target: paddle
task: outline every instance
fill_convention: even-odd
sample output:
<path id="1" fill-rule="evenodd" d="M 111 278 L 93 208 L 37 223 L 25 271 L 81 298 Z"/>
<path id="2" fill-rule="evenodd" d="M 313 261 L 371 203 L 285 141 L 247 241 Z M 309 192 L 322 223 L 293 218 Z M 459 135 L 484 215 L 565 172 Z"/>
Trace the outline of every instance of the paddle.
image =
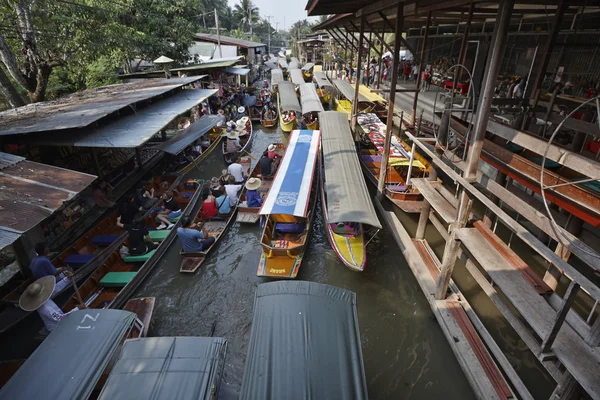
<path id="1" fill-rule="evenodd" d="M 257 158 L 247 151 L 245 150 L 241 150 L 244 152 L 251 158 L 256 161 L 257 159 Z"/>
<path id="2" fill-rule="evenodd" d="M 77 285 L 76 280 L 72 273 L 71 274 L 71 281 L 73 285 L 76 296 L 80 304 L 85 304 L 83 301 Z"/>

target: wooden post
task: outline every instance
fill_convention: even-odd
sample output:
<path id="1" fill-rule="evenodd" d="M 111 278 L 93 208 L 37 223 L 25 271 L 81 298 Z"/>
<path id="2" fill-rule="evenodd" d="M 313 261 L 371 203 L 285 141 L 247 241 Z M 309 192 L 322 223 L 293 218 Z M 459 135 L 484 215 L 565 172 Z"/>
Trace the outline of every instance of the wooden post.
<path id="1" fill-rule="evenodd" d="M 426 60 L 426 47 L 428 38 L 428 34 L 431 22 L 432 12 L 430 11 L 427 16 L 427 20 L 426 25 L 425 32 L 421 49 L 421 55 L 418 69 L 418 73 L 416 83 L 415 81 L 416 86 L 414 94 L 413 106 L 412 110 L 411 119 L 411 125 L 414 126 L 416 118 L 416 112 L 417 108 L 419 91 L 419 87 L 421 83 L 421 78 L 423 71 L 423 67 Z M 416 61 L 416 54 L 415 53 L 414 57 Z"/>
<path id="2" fill-rule="evenodd" d="M 544 338 L 541 348 L 540 355 L 546 353 L 550 352 L 551 348 L 562 325 L 563 324 L 581 286 L 574 281 L 572 281 L 567 290 L 563 298 L 563 301 L 560 308 L 557 313 L 550 332 L 546 338 Z"/>
<path id="3" fill-rule="evenodd" d="M 486 209 L 485 216 L 484 214 L 483 222 L 487 227 L 491 227 L 493 221 L 494 215 L 489 209 Z M 501 172 L 502 171 L 497 171 L 497 176 L 496 174 L 495 182 L 504 187 L 507 181 L 507 175 Z M 499 199 L 495 195 L 491 194 L 490 199 L 494 204 L 499 205 Z"/>
<path id="4" fill-rule="evenodd" d="M 422 206 L 417 228 L 416 234 L 415 235 L 415 239 L 424 239 L 426 227 L 428 223 L 431 206 L 427 201 L 423 201 L 423 206 Z M 437 181 L 437 172 L 433 166 L 431 166 L 428 177 L 428 180 L 433 181 Z"/>
<path id="5" fill-rule="evenodd" d="M 362 15 L 360 25 L 359 44 L 357 54 L 357 62 L 356 77 L 354 97 L 352 105 L 351 118 L 351 129 L 354 134 L 356 141 L 357 139 L 356 125 L 357 121 L 358 105 L 359 90 L 361 82 L 361 58 L 363 49 L 364 29 L 364 21 L 365 17 Z"/>
<path id="6" fill-rule="evenodd" d="M 543 278 L 544 282 L 546 282 L 550 288 L 554 289 L 555 291 L 564 272 L 554 265 L 549 263 L 548 268 Z M 565 228 L 567 232 L 577 237 L 581 232 L 583 225 L 583 220 L 576 217 L 571 214 L 568 218 Z M 563 260 L 568 261 L 572 253 L 560 243 L 558 243 L 554 253 L 560 256 Z"/>
<path id="7" fill-rule="evenodd" d="M 461 44 L 459 52 L 458 64 L 464 65 L 464 60 L 466 56 L 467 45 L 471 26 L 474 8 L 474 1 L 471 1 L 468 15 L 464 33 L 462 37 Z M 461 67 L 456 67 L 454 73 L 454 85 L 457 85 L 462 76 L 463 70 Z"/>
<path id="8" fill-rule="evenodd" d="M 494 94 L 494 89 L 507 35 L 510 18 L 514 4 L 514 0 L 506 0 L 501 2 L 497 14 L 493 37 L 493 45 L 486 64 L 487 73 L 481 96 L 474 128 L 472 145 L 470 146 L 464 173 L 464 179 L 468 181 L 475 179 L 488 123 L 489 114 Z M 456 221 L 448 227 L 450 234 L 445 246 L 440 273 L 436 288 L 435 298 L 441 300 L 445 298 L 455 263 L 460 244 L 455 231 L 465 226 L 471 209 L 472 201 L 465 190 L 461 188 L 459 198 L 458 215 Z"/>
<path id="9" fill-rule="evenodd" d="M 396 13 L 396 21 L 394 33 L 395 34 L 394 49 L 392 67 L 392 72 L 390 92 L 390 96 L 388 104 L 388 109 L 386 129 L 386 133 L 384 153 L 380 167 L 380 172 L 379 176 L 377 198 L 381 201 L 384 192 L 386 175 L 391 142 L 391 138 L 393 134 L 393 125 L 394 109 L 398 71 L 399 61 L 400 43 L 399 38 L 402 34 L 403 24 L 403 3 L 398 3 Z M 402 124 L 403 112 L 401 112 L 400 127 Z"/>
<path id="10" fill-rule="evenodd" d="M 382 77 L 383 70 L 382 72 L 382 64 L 384 49 L 384 41 L 383 41 L 385 33 L 382 30 L 382 36 L 380 54 L 381 54 L 379 58 L 378 65 L 377 84 L 376 88 L 380 90 L 380 86 Z"/>

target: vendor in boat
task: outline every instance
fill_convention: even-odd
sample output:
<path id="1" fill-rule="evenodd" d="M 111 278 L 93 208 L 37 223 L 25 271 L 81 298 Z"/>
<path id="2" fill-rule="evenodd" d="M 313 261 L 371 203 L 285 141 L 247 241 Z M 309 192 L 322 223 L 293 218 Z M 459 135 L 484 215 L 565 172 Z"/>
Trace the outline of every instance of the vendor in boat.
<path id="1" fill-rule="evenodd" d="M 216 199 L 215 202 L 218 209 L 218 216 L 222 218 L 226 218 L 230 216 L 231 210 L 229 195 L 228 197 L 225 192 L 225 189 L 222 185 L 219 189 L 219 195 Z"/>
<path id="2" fill-rule="evenodd" d="M 67 268 L 56 268 L 52 263 L 48 256 L 49 252 L 49 248 L 45 242 L 39 242 L 34 247 L 37 256 L 33 258 L 30 264 L 30 269 L 34 278 L 37 279 L 47 276 L 52 276 L 56 278 L 56 280 L 65 281 L 65 286 L 68 282 L 67 277 L 61 277 L 62 272 L 67 272 Z"/>
<path id="3" fill-rule="evenodd" d="M 156 218 L 161 224 L 157 228 L 157 230 L 167 229 L 171 229 L 175 225 L 170 221 L 181 216 L 182 212 L 180 207 L 177 201 L 174 197 L 174 192 L 163 193 L 162 198 L 164 202 L 163 205 L 162 210 L 157 212 Z"/>
<path id="4" fill-rule="evenodd" d="M 19 300 L 19 305 L 22 310 L 29 312 L 37 310 L 46 328 L 49 332 L 53 331 L 58 323 L 67 315 L 71 313 L 85 308 L 85 304 L 80 304 L 69 312 L 65 313 L 60 309 L 52 299 L 57 294 L 66 286 L 61 282 L 57 283 L 53 276 L 45 276 L 38 279 L 27 287 L 25 291 L 21 296 Z"/>
<path id="5" fill-rule="evenodd" d="M 226 134 L 226 152 L 229 153 L 235 153 L 239 152 L 242 148 L 243 147 L 239 139 L 239 134 L 240 133 L 235 130 L 233 130 L 228 127 L 228 130 Z"/>
<path id="6" fill-rule="evenodd" d="M 158 246 L 150 238 L 148 228 L 145 226 L 143 214 L 138 214 L 132 223 L 128 224 L 124 224 L 118 221 L 117 225 L 121 228 L 127 229 L 129 236 L 129 255 L 143 255 L 153 250 Z"/>
<path id="7" fill-rule="evenodd" d="M 200 211 L 202 216 L 205 220 L 210 220 L 218 215 L 218 209 L 215 202 L 216 198 L 212 193 L 210 187 L 205 187 L 202 192 L 202 202 Z"/>
<path id="8" fill-rule="evenodd" d="M 252 207 L 257 208 L 262 206 L 263 200 L 258 191 L 262 184 L 261 180 L 257 178 L 251 178 L 245 183 L 246 191 L 246 202 L 248 207 Z"/>
<path id="9" fill-rule="evenodd" d="M 201 252 L 207 250 L 215 242 L 215 238 L 208 235 L 204 227 L 197 229 L 199 228 L 197 224 L 193 223 L 191 217 L 185 217 L 182 221 L 182 226 L 177 229 L 177 233 L 182 245 L 183 251 L 186 252 Z"/>
<path id="10" fill-rule="evenodd" d="M 238 183 L 236 183 L 236 180 L 234 176 L 230 176 L 228 184 L 225 185 L 225 191 L 230 200 L 230 206 L 234 208 L 237 203 L 239 198 L 239 193 L 242 189 L 242 185 Z"/>
<path id="11" fill-rule="evenodd" d="M 245 180 L 246 179 L 246 175 L 243 166 L 239 163 L 239 159 L 235 158 L 229 166 L 227 170 L 228 174 L 229 174 L 234 178 L 234 182 L 238 184 L 242 184 Z M 228 178 L 229 182 L 232 178 Z"/>

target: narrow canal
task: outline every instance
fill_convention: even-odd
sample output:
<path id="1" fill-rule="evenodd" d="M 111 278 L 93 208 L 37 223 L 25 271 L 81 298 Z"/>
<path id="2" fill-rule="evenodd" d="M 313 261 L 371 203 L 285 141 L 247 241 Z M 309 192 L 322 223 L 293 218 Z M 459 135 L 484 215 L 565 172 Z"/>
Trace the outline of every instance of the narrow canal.
<path id="1" fill-rule="evenodd" d="M 407 264 L 389 232 L 385 230 L 379 232 L 369 245 L 367 269 L 362 273 L 351 272 L 337 259 L 327 240 L 324 230 L 322 215 L 319 208 L 311 236 L 308 250 L 297 279 L 329 284 L 354 291 L 357 295 L 360 330 L 369 395 L 370 399 L 420 399 L 431 398 L 468 399 L 474 397 L 467 381 Z M 240 388 L 252 321 L 254 295 L 257 285 L 268 280 L 256 276 L 260 252 L 259 241 L 260 227 L 234 224 L 199 271 L 194 274 L 181 274 L 179 270 L 180 258 L 178 240 L 174 243 L 156 268 L 139 289 L 135 296 L 154 296 L 157 300 L 149 335 L 154 336 L 204 336 L 212 334 L 228 339 L 227 357 L 220 399 L 236 399 Z M 216 151 L 187 177 L 207 179 L 218 175 L 225 166 L 220 151 Z M 259 130 L 260 125 L 254 125 L 258 131 L 252 147 L 253 156 L 259 156 L 269 143 L 285 141 L 285 134 L 278 130 Z M 405 223 L 414 224 L 409 218 Z"/>

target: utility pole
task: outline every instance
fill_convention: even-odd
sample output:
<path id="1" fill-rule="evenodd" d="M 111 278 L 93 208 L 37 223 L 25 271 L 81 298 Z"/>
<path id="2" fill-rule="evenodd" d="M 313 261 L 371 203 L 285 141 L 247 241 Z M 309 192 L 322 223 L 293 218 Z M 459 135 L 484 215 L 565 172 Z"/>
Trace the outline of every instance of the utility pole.
<path id="1" fill-rule="evenodd" d="M 268 15 L 266 16 L 268 23 L 268 47 L 267 54 L 272 54 L 270 53 L 271 49 L 270 50 L 271 43 L 271 30 L 270 19 L 274 16 L 270 15 Z"/>
<path id="2" fill-rule="evenodd" d="M 220 42 L 220 37 L 219 20 L 218 15 L 216 7 L 214 10 L 216 27 L 217 37 L 217 43 L 219 54 L 219 58 L 222 58 L 222 50 Z"/>

